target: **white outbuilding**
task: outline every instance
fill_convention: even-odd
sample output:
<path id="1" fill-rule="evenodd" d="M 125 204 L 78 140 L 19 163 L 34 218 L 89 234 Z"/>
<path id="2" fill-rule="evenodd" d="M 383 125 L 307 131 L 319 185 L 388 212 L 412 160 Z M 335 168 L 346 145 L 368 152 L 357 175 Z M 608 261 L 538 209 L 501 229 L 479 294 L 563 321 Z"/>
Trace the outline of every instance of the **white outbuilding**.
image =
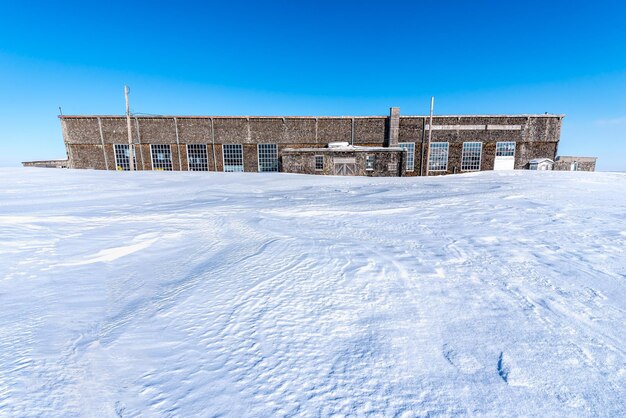
<path id="1" fill-rule="evenodd" d="M 529 164 L 528 168 L 531 170 L 552 170 L 554 165 L 554 161 L 550 159 L 546 158 L 541 158 L 539 159 L 534 159 L 529 162 Z"/>

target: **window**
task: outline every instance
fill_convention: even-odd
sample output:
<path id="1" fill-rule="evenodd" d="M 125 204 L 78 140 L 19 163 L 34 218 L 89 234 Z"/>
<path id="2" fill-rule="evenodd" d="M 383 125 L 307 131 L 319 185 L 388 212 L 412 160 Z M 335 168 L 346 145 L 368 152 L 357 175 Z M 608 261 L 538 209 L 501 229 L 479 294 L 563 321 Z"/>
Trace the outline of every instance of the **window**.
<path id="1" fill-rule="evenodd" d="M 374 170 L 375 160 L 375 156 L 368 156 L 370 155 L 366 156 L 366 171 L 372 171 Z"/>
<path id="2" fill-rule="evenodd" d="M 414 161 L 415 147 L 415 143 L 399 143 L 398 145 L 402 148 L 407 150 L 406 157 L 406 170 L 409 171 L 413 171 L 414 169 Z"/>
<path id="3" fill-rule="evenodd" d="M 244 172 L 243 157 L 243 149 L 241 144 L 223 144 L 223 166 L 224 172 Z"/>
<path id="4" fill-rule="evenodd" d="M 570 171 L 578 171 L 578 162 L 572 162 L 570 166 Z"/>
<path id="5" fill-rule="evenodd" d="M 318 155 L 314 157 L 315 159 L 315 170 L 317 170 L 319 171 L 324 169 L 324 158 L 322 155 Z"/>
<path id="6" fill-rule="evenodd" d="M 171 146 L 168 144 L 150 144 L 151 152 L 152 166 L 153 170 L 166 171 L 171 171 L 172 169 Z"/>
<path id="7" fill-rule="evenodd" d="M 449 144 L 446 142 L 432 142 L 430 145 L 429 171 L 447 171 L 448 162 L 448 158 Z"/>
<path id="8" fill-rule="evenodd" d="M 496 157 L 513 157 L 515 154 L 515 149 L 516 143 L 514 142 L 497 142 L 496 145 Z"/>
<path id="9" fill-rule="evenodd" d="M 476 171 L 480 170 L 481 157 L 482 149 L 482 143 L 478 142 L 463 142 L 462 156 L 461 169 L 463 171 Z"/>
<path id="10" fill-rule="evenodd" d="M 279 172 L 278 152 L 276 144 L 258 144 L 258 172 Z"/>
<path id="11" fill-rule="evenodd" d="M 188 167 L 189 171 L 208 171 L 208 158 L 206 145 L 202 144 L 187 144 L 187 151 Z"/>
<path id="12" fill-rule="evenodd" d="M 115 144 L 114 147 L 115 158 L 117 170 L 128 171 L 130 170 L 129 149 L 129 144 Z M 133 161 L 135 170 L 137 169 L 136 160 L 136 155 L 135 148 L 133 145 Z"/>

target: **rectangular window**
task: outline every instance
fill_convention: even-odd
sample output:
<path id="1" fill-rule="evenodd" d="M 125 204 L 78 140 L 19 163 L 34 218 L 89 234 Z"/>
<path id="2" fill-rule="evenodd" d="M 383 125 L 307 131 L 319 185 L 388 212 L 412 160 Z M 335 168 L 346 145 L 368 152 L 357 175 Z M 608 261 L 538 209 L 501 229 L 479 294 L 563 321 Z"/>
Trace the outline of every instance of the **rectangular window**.
<path id="1" fill-rule="evenodd" d="M 128 171 L 130 170 L 129 149 L 129 144 L 115 144 L 114 149 L 116 165 L 116 170 Z M 133 147 L 133 161 L 135 170 L 137 169 L 136 160 L 136 154 L 134 144 Z"/>
<path id="2" fill-rule="evenodd" d="M 223 144 L 223 166 L 224 172 L 244 172 L 243 157 L 243 149 L 241 144 Z"/>
<path id="3" fill-rule="evenodd" d="M 189 171 L 208 171 L 208 161 L 207 148 L 205 144 L 187 144 L 187 151 L 188 167 Z"/>
<path id="4" fill-rule="evenodd" d="M 258 172 L 279 172 L 279 166 L 277 144 L 258 144 Z"/>
<path id="5" fill-rule="evenodd" d="M 402 148 L 406 149 L 407 150 L 406 157 L 406 170 L 409 171 L 413 171 L 414 169 L 414 161 L 415 147 L 415 143 L 399 143 L 398 145 Z"/>
<path id="6" fill-rule="evenodd" d="M 446 142 L 432 142 L 430 145 L 429 171 L 447 171 L 448 162 L 449 144 Z"/>
<path id="7" fill-rule="evenodd" d="M 314 157 L 315 159 L 315 170 L 317 170 L 319 171 L 324 169 L 324 157 L 320 155 L 318 155 Z"/>
<path id="8" fill-rule="evenodd" d="M 375 156 L 366 156 L 366 171 L 372 171 L 374 170 L 375 160 Z"/>
<path id="9" fill-rule="evenodd" d="M 152 169 L 160 171 L 172 171 L 172 163 L 171 146 L 168 144 L 150 144 L 151 150 Z"/>
<path id="10" fill-rule="evenodd" d="M 516 143 L 514 142 L 497 142 L 496 145 L 496 157 L 513 157 L 515 154 L 515 149 Z"/>
<path id="11" fill-rule="evenodd" d="M 461 171 L 476 171 L 480 170 L 481 157 L 482 151 L 482 142 L 463 142 L 462 154 Z"/>

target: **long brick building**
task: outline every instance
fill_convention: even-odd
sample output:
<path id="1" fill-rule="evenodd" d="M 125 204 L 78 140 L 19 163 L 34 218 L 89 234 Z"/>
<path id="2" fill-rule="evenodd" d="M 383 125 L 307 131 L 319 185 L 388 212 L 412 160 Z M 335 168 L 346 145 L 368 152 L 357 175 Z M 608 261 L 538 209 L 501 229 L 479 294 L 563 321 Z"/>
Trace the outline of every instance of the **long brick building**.
<path id="1" fill-rule="evenodd" d="M 460 115 L 434 116 L 432 130 L 427 116 L 400 116 L 400 108 L 391 108 L 388 116 L 323 117 L 157 116 L 132 116 L 132 128 L 135 168 L 139 170 L 243 171 L 252 172 L 278 171 L 317 174 L 392 176 L 409 176 L 424 175 L 428 164 L 429 175 L 456 173 L 471 171 L 525 168 L 531 160 L 541 158 L 556 159 L 563 115 Z M 127 123 L 125 116 L 60 116 L 63 136 L 67 151 L 69 167 L 109 170 L 128 170 L 130 165 Z M 429 129 L 431 138 L 430 152 L 428 148 Z"/>

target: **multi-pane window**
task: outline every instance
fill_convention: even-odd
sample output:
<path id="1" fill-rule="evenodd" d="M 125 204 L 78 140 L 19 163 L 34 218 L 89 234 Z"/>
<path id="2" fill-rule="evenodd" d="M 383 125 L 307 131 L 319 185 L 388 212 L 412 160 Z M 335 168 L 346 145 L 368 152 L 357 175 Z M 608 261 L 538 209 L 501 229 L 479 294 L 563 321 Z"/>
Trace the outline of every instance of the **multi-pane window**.
<path id="1" fill-rule="evenodd" d="M 447 171 L 448 162 L 448 158 L 449 144 L 446 142 L 432 142 L 430 145 L 429 171 Z"/>
<path id="2" fill-rule="evenodd" d="M 278 152 L 277 148 L 277 144 L 258 144 L 258 168 L 259 172 L 275 172 L 279 171 Z"/>
<path id="3" fill-rule="evenodd" d="M 375 162 L 375 156 L 368 156 L 370 155 L 366 156 L 366 169 L 367 171 L 371 171 L 374 170 Z"/>
<path id="4" fill-rule="evenodd" d="M 223 166 L 225 172 L 244 172 L 243 157 L 243 149 L 241 144 L 223 144 Z"/>
<path id="5" fill-rule="evenodd" d="M 205 144 L 187 144 L 187 153 L 188 165 L 189 171 L 208 171 L 208 160 L 207 149 Z"/>
<path id="6" fill-rule="evenodd" d="M 407 150 L 406 157 L 406 170 L 409 171 L 413 171 L 414 169 L 415 143 L 399 143 L 398 145 L 402 148 L 406 149 Z"/>
<path id="7" fill-rule="evenodd" d="M 324 157 L 321 155 L 317 155 L 313 158 L 315 158 L 315 170 L 323 170 L 324 168 Z"/>
<path id="8" fill-rule="evenodd" d="M 171 146 L 168 144 L 150 144 L 151 152 L 152 166 L 153 170 L 168 171 L 172 171 L 172 163 Z"/>
<path id="9" fill-rule="evenodd" d="M 496 145 L 496 157 L 511 157 L 515 155 L 515 147 L 516 143 L 514 142 L 497 142 Z"/>
<path id="10" fill-rule="evenodd" d="M 476 171 L 480 170 L 481 157 L 482 149 L 482 142 L 463 142 L 462 154 L 461 169 L 463 171 Z"/>
<path id="11" fill-rule="evenodd" d="M 129 144 L 115 144 L 114 149 L 116 165 L 116 170 L 130 171 L 129 148 Z M 137 169 L 135 152 L 135 148 L 133 145 L 133 161 L 135 170 Z"/>

